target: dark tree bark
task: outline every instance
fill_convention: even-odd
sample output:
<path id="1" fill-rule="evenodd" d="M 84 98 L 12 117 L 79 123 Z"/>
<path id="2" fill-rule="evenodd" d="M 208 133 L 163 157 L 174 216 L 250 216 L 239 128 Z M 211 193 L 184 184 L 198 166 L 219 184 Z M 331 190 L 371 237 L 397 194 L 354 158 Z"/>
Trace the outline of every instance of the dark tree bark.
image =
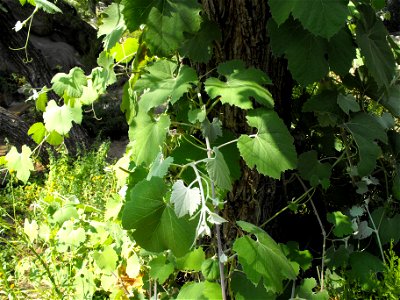
<path id="1" fill-rule="evenodd" d="M 33 88 L 41 88 L 45 86 L 50 87 L 53 74 L 51 69 L 40 51 L 29 41 L 27 46 L 28 56 L 27 62 L 25 52 L 21 50 L 17 51 L 12 49 L 21 48 L 26 42 L 27 33 L 26 29 L 16 32 L 12 29 L 17 21 L 8 5 L 2 2 L 2 4 L 9 12 L 0 11 L 0 41 L 1 59 L 6 60 L 9 67 L 9 72 L 15 72 L 25 77 Z M 4 144 L 4 138 L 6 137 L 17 145 L 21 145 L 24 143 L 31 145 L 32 141 L 27 134 L 30 124 L 25 123 L 16 116 L 6 114 L 2 108 L 2 114 L 0 114 L 0 121 L 2 132 L 0 132 L 0 144 Z M 88 144 L 88 137 L 85 131 L 80 126 L 74 126 L 65 142 L 68 149 L 73 153 L 79 148 L 85 148 Z M 48 95 L 54 99 L 59 98 L 52 92 Z M 19 126 L 17 131 L 14 127 Z"/>
<path id="2" fill-rule="evenodd" d="M 271 53 L 267 31 L 267 25 L 270 15 L 268 6 L 264 0 L 203 0 L 202 4 L 209 18 L 218 24 L 222 34 L 222 40 L 215 45 L 215 54 L 213 63 L 217 64 L 232 59 L 241 59 L 248 65 L 261 69 L 269 75 L 273 82 L 273 86 L 269 88 L 275 100 L 275 108 L 287 125 L 290 124 L 290 102 L 293 81 L 287 69 L 287 62 L 280 58 L 274 58 Z M 233 190 L 228 196 L 224 217 L 232 221 L 241 219 L 260 225 L 276 211 L 283 194 L 278 192 L 279 182 L 261 175 L 254 170 L 249 169 L 242 161 L 242 178 L 234 186 Z M 226 105 L 221 108 L 221 114 L 224 125 L 236 133 L 242 133 L 249 130 L 245 120 L 246 115 L 245 111 L 231 106 Z M 230 230 L 225 232 L 227 240 L 232 240 L 235 233 Z"/>

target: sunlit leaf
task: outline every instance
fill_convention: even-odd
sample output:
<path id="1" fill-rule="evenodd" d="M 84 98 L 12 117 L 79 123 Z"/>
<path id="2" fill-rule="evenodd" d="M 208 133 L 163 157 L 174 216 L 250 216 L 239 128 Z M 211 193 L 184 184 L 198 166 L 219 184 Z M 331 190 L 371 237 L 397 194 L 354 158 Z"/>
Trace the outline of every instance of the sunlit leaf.
<path id="1" fill-rule="evenodd" d="M 212 282 L 205 281 L 203 282 L 188 282 L 184 284 L 181 288 L 179 293 L 176 299 L 180 299 L 184 300 L 188 299 L 199 300 L 218 300 L 222 298 L 221 288 L 219 284 Z"/>
<path id="2" fill-rule="evenodd" d="M 31 157 L 30 157 L 32 153 L 31 149 L 27 146 L 23 144 L 21 153 L 19 153 L 17 149 L 13 146 L 10 150 L 5 157 L 7 169 L 11 172 L 16 172 L 16 177 L 20 180 L 25 183 L 27 182 L 30 176 L 30 172 L 34 170 L 34 166 Z"/>
<path id="3" fill-rule="evenodd" d="M 34 141 L 38 144 L 42 142 L 46 134 L 46 129 L 43 123 L 42 122 L 39 122 L 32 124 L 28 131 L 28 135 L 30 135 Z"/>
<path id="4" fill-rule="evenodd" d="M 62 10 L 59 8 L 54 4 L 53 3 L 46 0 L 34 0 L 36 7 L 41 9 L 47 13 L 52 14 L 58 13 L 62 13 Z"/>
<path id="5" fill-rule="evenodd" d="M 249 111 L 247 115 L 247 120 L 249 125 L 258 129 L 258 131 L 255 137 L 251 137 L 247 135 L 241 135 L 237 144 L 241 155 L 250 168 L 256 167 L 259 172 L 273 178 L 280 178 L 282 172 L 286 170 L 295 168 L 297 161 L 296 152 L 293 143 L 293 138 L 288 131 L 284 123 L 278 116 L 276 112 L 262 109 Z"/>
<path id="6" fill-rule="evenodd" d="M 139 113 L 136 118 L 132 121 L 129 131 L 130 140 L 134 142 L 133 147 L 133 155 L 137 165 L 144 163 L 147 165 L 151 164 L 157 156 L 166 137 L 170 124 L 170 120 L 169 116 L 164 114 L 155 119 L 153 119 L 145 113 Z"/>
<path id="7" fill-rule="evenodd" d="M 126 229 L 137 229 L 131 234 L 139 246 L 147 250 L 156 252 L 160 252 L 166 250 L 170 250 L 178 257 L 185 255 L 193 243 L 195 235 L 197 220 L 190 221 L 187 217 L 178 218 L 172 208 L 165 203 L 163 199 L 167 192 L 167 187 L 161 178 L 157 177 L 152 177 L 150 181 L 144 180 L 135 185 L 131 190 L 129 190 L 126 196 L 127 201 L 122 213 L 122 226 Z"/>
<path id="8" fill-rule="evenodd" d="M 151 108 L 159 106 L 167 102 L 171 102 L 173 104 L 179 100 L 185 92 L 186 93 L 191 86 L 191 84 L 197 82 L 197 76 L 195 70 L 187 66 L 181 66 L 176 74 L 175 72 L 178 67 L 176 63 L 165 60 L 161 60 L 156 62 L 152 65 L 146 68 L 147 73 L 144 73 L 136 83 L 135 86 L 135 90 L 141 92 L 148 89 L 150 90 L 141 95 L 140 100 L 140 105 L 147 113 Z"/>
<path id="9" fill-rule="evenodd" d="M 105 50 L 112 48 L 119 40 L 126 29 L 126 26 L 122 15 L 123 5 L 117 3 L 113 3 L 104 10 L 103 15 L 108 16 L 101 19 L 102 23 L 99 27 L 98 31 L 97 36 L 100 37 L 104 35 L 103 42 Z"/>
<path id="10" fill-rule="evenodd" d="M 204 251 L 202 247 L 198 247 L 200 248 L 195 249 L 188 253 L 184 256 L 176 259 L 176 265 L 179 270 L 192 271 L 200 271 L 202 267 L 202 265 L 205 260 L 205 255 Z"/>
<path id="11" fill-rule="evenodd" d="M 227 103 L 245 109 L 249 109 L 253 108 L 252 102 L 250 98 L 251 96 L 259 103 L 269 108 L 272 108 L 274 102 L 270 93 L 263 85 L 268 84 L 271 82 L 268 76 L 260 70 L 253 68 L 245 68 L 244 62 L 235 60 L 232 60 L 219 65 L 217 70 L 221 75 L 225 76 L 226 81 L 222 81 L 219 79 L 211 77 L 205 81 L 205 89 L 209 96 L 213 98 L 220 96 L 221 103 Z"/>
<path id="12" fill-rule="evenodd" d="M 342 237 L 353 233 L 354 229 L 353 231 L 352 223 L 349 217 L 338 211 L 335 212 L 329 213 L 327 215 L 327 221 L 334 225 L 333 232 L 336 237 Z"/>
<path id="13" fill-rule="evenodd" d="M 55 131 L 62 135 L 67 134 L 73 126 L 72 122 L 80 124 L 82 120 L 82 110 L 81 106 L 76 104 L 74 107 L 65 104 L 61 107 L 57 105 L 57 104 L 54 100 L 50 100 L 47 105 L 46 110 L 43 114 L 43 118 L 45 123 L 46 130 L 50 132 L 54 130 Z"/>
<path id="14" fill-rule="evenodd" d="M 157 283 L 163 284 L 167 279 L 173 272 L 174 270 L 174 266 L 171 262 L 167 262 L 165 257 L 164 255 L 160 255 L 150 261 L 148 265 L 150 268 L 150 274 L 151 278 L 155 279 L 159 282 Z"/>
<path id="15" fill-rule="evenodd" d="M 57 242 L 58 240 L 57 249 L 62 252 L 63 252 L 76 250 L 86 239 L 86 233 L 84 228 L 80 227 L 76 229 L 75 228 L 73 221 L 69 220 L 65 221 L 57 233 L 56 236 Z"/>
<path id="16" fill-rule="evenodd" d="M 117 43 L 114 47 L 109 50 L 110 54 L 114 56 L 116 62 L 121 63 L 127 63 L 132 60 L 134 56 L 138 49 L 139 45 L 138 40 L 135 38 L 129 37 L 121 43 Z"/>
<path id="17" fill-rule="evenodd" d="M 94 260 L 99 269 L 106 273 L 110 273 L 115 271 L 117 266 L 118 256 L 116 252 L 111 245 L 108 245 L 104 247 L 103 251 L 98 251 L 94 252 L 93 257 Z"/>
<path id="18" fill-rule="evenodd" d="M 68 74 L 64 73 L 59 73 L 54 76 L 51 81 L 53 90 L 61 97 L 65 94 L 64 93 L 71 97 L 77 98 L 81 96 L 83 92 L 83 87 L 87 85 L 87 79 L 82 69 L 78 67 L 75 67 L 70 70 Z"/>
<path id="19" fill-rule="evenodd" d="M 201 201 L 200 192 L 199 187 L 191 188 L 185 186 L 183 180 L 177 180 L 174 184 L 172 188 L 171 199 L 171 203 L 174 203 L 175 212 L 178 217 L 181 217 L 188 214 L 192 216 L 199 206 Z"/>

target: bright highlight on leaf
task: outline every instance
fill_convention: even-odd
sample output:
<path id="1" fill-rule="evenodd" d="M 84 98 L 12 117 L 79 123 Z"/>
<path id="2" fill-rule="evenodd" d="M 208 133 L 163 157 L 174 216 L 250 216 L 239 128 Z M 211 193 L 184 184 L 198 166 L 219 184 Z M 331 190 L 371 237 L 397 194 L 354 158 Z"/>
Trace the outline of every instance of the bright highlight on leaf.
<path id="1" fill-rule="evenodd" d="M 64 73 L 59 73 L 54 76 L 51 81 L 53 90 L 61 97 L 65 94 L 71 97 L 76 98 L 80 97 L 83 92 L 83 87 L 87 85 L 87 79 L 82 69 L 78 67 L 75 67 L 70 70 L 68 74 Z"/>
<path id="2" fill-rule="evenodd" d="M 262 109 L 258 109 L 249 112 L 247 116 L 248 124 L 253 127 L 257 127 L 258 131 L 255 137 L 251 137 L 247 135 L 240 136 L 237 145 L 241 155 L 250 168 L 256 167 L 259 172 L 267 176 L 278 179 L 283 171 L 296 168 L 297 156 L 293 143 L 293 139 L 282 120 L 278 116 L 276 112 Z"/>
<path id="3" fill-rule="evenodd" d="M 195 187 L 196 188 L 190 188 L 185 186 L 183 180 L 177 180 L 172 187 L 171 199 L 171 203 L 174 203 L 175 212 L 179 218 L 187 214 L 192 216 L 199 206 L 201 201 L 200 192 L 199 188 Z"/>
<path id="4" fill-rule="evenodd" d="M 126 29 L 125 23 L 122 14 L 123 6 L 117 3 L 113 3 L 105 9 L 103 14 L 107 16 L 102 18 L 102 23 L 99 27 L 97 35 L 99 37 L 103 36 L 103 42 L 105 50 L 108 50 L 114 46 L 119 40 Z"/>
<path id="5" fill-rule="evenodd" d="M 31 157 L 30 157 L 32 153 L 31 149 L 27 146 L 23 144 L 21 153 L 20 154 L 14 145 L 10 150 L 5 157 L 7 169 L 11 172 L 16 172 L 16 177 L 20 180 L 25 183 L 27 182 L 30 176 L 30 171 L 34 171 L 34 166 Z"/>
<path id="6" fill-rule="evenodd" d="M 183 66 L 179 67 L 179 71 L 175 74 L 178 67 L 176 63 L 165 60 L 161 60 L 156 62 L 152 65 L 146 68 L 147 73 L 144 73 L 135 85 L 135 90 L 141 92 L 148 89 L 149 91 L 145 92 L 140 98 L 140 105 L 146 112 L 153 108 L 161 105 L 170 101 L 173 104 L 179 100 L 197 80 L 197 76 L 195 70 L 187 66 Z"/>
<path id="7" fill-rule="evenodd" d="M 80 105 L 77 102 L 74 107 L 64 104 L 63 106 L 59 107 L 55 101 L 52 100 L 47 103 L 46 111 L 43 114 L 43 118 L 45 123 L 45 127 L 49 132 L 53 131 L 53 130 L 62 135 L 67 134 L 73 126 L 72 122 L 80 124 L 82 120 L 82 110 Z"/>
<path id="8" fill-rule="evenodd" d="M 350 220 L 350 218 L 339 211 L 335 211 L 337 212 L 329 213 L 327 215 L 327 219 L 330 223 L 334 225 L 333 233 L 338 237 L 340 238 L 347 235 L 352 234 L 354 230 L 353 231 L 352 223 Z"/>
<path id="9" fill-rule="evenodd" d="M 251 96 L 259 103 L 268 108 L 272 108 L 274 105 L 274 101 L 270 93 L 263 85 L 271 83 L 269 77 L 263 71 L 253 68 L 245 68 L 243 61 L 233 60 L 220 64 L 218 67 L 218 73 L 226 77 L 226 81 L 222 81 L 219 79 L 211 77 L 205 81 L 205 90 L 212 99 L 220 96 L 221 103 L 225 103 L 239 107 L 243 109 L 252 109 L 253 105 L 251 100 Z"/>

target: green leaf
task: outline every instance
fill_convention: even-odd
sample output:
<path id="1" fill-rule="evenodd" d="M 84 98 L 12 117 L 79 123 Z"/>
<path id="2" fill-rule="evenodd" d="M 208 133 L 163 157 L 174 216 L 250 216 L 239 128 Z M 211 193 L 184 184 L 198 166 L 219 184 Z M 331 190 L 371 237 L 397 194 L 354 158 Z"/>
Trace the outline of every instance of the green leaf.
<path id="1" fill-rule="evenodd" d="M 388 88 L 394 76 L 395 70 L 395 59 L 386 38 L 388 33 L 382 21 L 375 15 L 375 12 L 370 6 L 362 5 L 357 8 L 363 16 L 357 23 L 356 32 L 356 41 L 361 50 L 361 54 L 365 57 L 365 63 L 369 71 L 379 86 Z"/>
<path id="2" fill-rule="evenodd" d="M 301 154 L 299 157 L 298 165 L 298 169 L 302 178 L 310 181 L 311 186 L 317 187 L 320 183 L 325 190 L 330 186 L 330 179 L 332 167 L 329 163 L 322 163 L 318 160 L 316 151 L 312 150 Z"/>
<path id="3" fill-rule="evenodd" d="M 68 74 L 64 73 L 59 73 L 54 76 L 51 81 L 53 90 L 60 96 L 62 97 L 66 94 L 71 97 L 76 98 L 80 97 L 83 92 L 83 87 L 87 85 L 87 79 L 82 69 L 78 67 L 75 67 L 70 70 Z"/>
<path id="4" fill-rule="evenodd" d="M 213 51 L 213 41 L 221 39 L 221 33 L 218 27 L 214 22 L 208 20 L 204 20 L 201 24 L 200 30 L 195 33 L 185 40 L 181 48 L 182 54 L 189 57 L 192 61 L 202 63 L 207 63 L 211 58 Z"/>
<path id="5" fill-rule="evenodd" d="M 379 236 L 382 244 L 384 245 L 389 243 L 393 240 L 394 245 L 400 241 L 400 230 L 399 226 L 400 222 L 400 214 L 396 214 L 391 219 L 385 211 L 384 208 L 380 207 L 371 213 L 372 218 L 379 231 Z M 370 226 L 373 227 L 371 223 Z"/>
<path id="6" fill-rule="evenodd" d="M 40 144 L 43 140 L 46 134 L 46 130 L 44 125 L 42 122 L 38 122 L 36 123 L 35 123 L 29 128 L 28 133 L 37 144 Z"/>
<path id="7" fill-rule="evenodd" d="M 315 35 L 318 35 L 328 39 L 330 38 L 346 25 L 347 17 L 349 13 L 347 8 L 348 0 L 338 0 L 334 1 L 330 0 L 310 0 L 306 1 L 296 0 L 292 12 L 294 18 L 299 20 L 305 28 Z"/>
<path id="8" fill-rule="evenodd" d="M 172 164 L 174 160 L 172 157 L 168 157 L 164 160 L 162 153 L 160 152 L 152 164 L 150 168 L 149 172 L 147 176 L 147 180 L 149 180 L 154 176 L 162 178 L 166 175 L 171 164 Z"/>
<path id="9" fill-rule="evenodd" d="M 350 94 L 344 95 L 340 93 L 339 94 L 337 98 L 337 102 L 340 108 L 341 108 L 348 116 L 350 111 L 353 112 L 358 112 L 360 111 L 360 107 L 354 96 Z"/>
<path id="10" fill-rule="evenodd" d="M 117 3 L 113 3 L 104 10 L 103 14 L 107 16 L 101 19 L 102 23 L 99 27 L 97 34 L 98 38 L 104 35 L 103 42 L 105 50 L 109 50 L 119 41 L 123 34 L 126 29 L 126 27 L 122 13 L 124 6 Z"/>
<path id="11" fill-rule="evenodd" d="M 352 66 L 353 59 L 357 58 L 356 57 L 356 48 L 355 43 L 351 34 L 347 27 L 342 29 L 337 33 L 329 40 L 328 51 L 328 58 L 330 69 L 339 75 L 343 76 L 347 74 Z"/>
<path id="12" fill-rule="evenodd" d="M 287 20 L 295 4 L 295 1 L 291 1 L 273 0 L 268 0 L 268 4 L 270 8 L 271 14 L 274 20 L 278 26 L 279 26 Z"/>
<path id="13" fill-rule="evenodd" d="M 194 240 L 197 220 L 190 221 L 187 217 L 178 218 L 172 208 L 164 202 L 163 198 L 167 192 L 167 187 L 161 178 L 156 177 L 152 177 L 150 181 L 144 180 L 135 185 L 126 195 L 127 201 L 122 213 L 122 226 L 126 229 L 137 229 L 131 234 L 139 246 L 149 251 L 160 252 L 166 250 L 170 250 L 178 257 L 185 255 L 191 246 Z"/>
<path id="14" fill-rule="evenodd" d="M 116 82 L 117 79 L 114 70 L 114 58 L 106 51 L 102 51 L 97 59 L 97 64 L 98 62 L 99 67 L 93 69 L 90 77 L 92 78 L 93 86 L 99 94 L 105 93 L 108 86 Z"/>
<path id="15" fill-rule="evenodd" d="M 97 289 L 95 279 L 93 272 L 90 268 L 84 266 L 80 268 L 79 268 L 75 274 L 73 278 L 73 287 L 70 287 L 75 291 L 74 298 L 77 300 L 92 299 L 93 295 Z"/>
<path id="16" fill-rule="evenodd" d="M 92 80 L 88 80 L 87 82 L 87 86 L 84 86 L 83 88 L 82 95 L 76 100 L 85 105 L 90 105 L 94 103 L 99 97 L 99 93 L 93 84 L 93 82 Z"/>
<path id="17" fill-rule="evenodd" d="M 231 287 L 233 292 L 235 296 L 235 300 L 275 300 L 276 296 L 275 294 L 267 291 L 261 282 L 256 286 L 250 281 L 246 277 L 242 272 L 234 272 L 232 275 Z"/>
<path id="18" fill-rule="evenodd" d="M 250 235 L 249 235 L 236 239 L 233 246 L 233 250 L 238 254 L 238 258 L 248 279 L 251 280 L 254 285 L 258 285 L 263 279 L 263 283 L 266 289 L 274 293 L 279 293 L 283 291 L 283 286 L 282 281 L 288 279 L 295 279 L 296 275 L 289 261 L 283 254 L 281 249 L 269 235 L 261 229 L 249 223 L 241 221 L 236 222 L 243 230 L 255 235 L 257 240 L 253 240 Z"/>
<path id="19" fill-rule="evenodd" d="M 109 53 L 113 56 L 114 56 L 116 62 L 121 63 L 127 63 L 132 60 L 139 47 L 139 43 L 137 39 L 135 38 L 129 37 L 121 43 L 117 43 L 114 47 L 110 49 Z"/>
<path id="20" fill-rule="evenodd" d="M 347 247 L 343 244 L 338 247 L 333 247 L 333 246 L 327 250 L 326 255 L 326 263 L 329 268 L 331 268 L 338 267 L 338 268 L 347 266 L 350 254 L 350 247 Z"/>
<path id="21" fill-rule="evenodd" d="M 302 110 L 304 112 L 312 112 L 316 115 L 321 126 L 334 126 L 341 122 L 341 117 L 343 114 L 338 104 L 338 91 L 323 90 L 320 94 L 315 95 L 309 99 L 304 104 Z"/>
<path id="22" fill-rule="evenodd" d="M 140 273 L 140 269 L 141 267 L 138 255 L 134 252 L 127 260 L 126 271 L 127 275 L 131 278 L 136 278 Z"/>
<path id="23" fill-rule="evenodd" d="M 39 95 L 37 99 L 36 100 L 35 104 L 36 110 L 44 112 L 48 101 L 47 88 L 43 88 L 41 92 L 39 92 Z"/>
<path id="24" fill-rule="evenodd" d="M 195 249 L 188 253 L 184 256 L 176 259 L 176 265 L 177 269 L 185 271 L 201 271 L 203 263 L 205 262 L 205 254 L 202 247 L 198 247 L 200 248 Z"/>
<path id="25" fill-rule="evenodd" d="M 220 99 L 223 104 L 227 103 L 245 109 L 249 109 L 253 108 L 252 102 L 250 98 L 251 96 L 259 103 L 268 108 L 273 108 L 274 102 L 270 93 L 263 85 L 271 83 L 271 82 L 267 74 L 258 69 L 252 68 L 245 68 L 244 61 L 232 60 L 219 65 L 217 69 L 219 74 L 224 75 L 227 81 L 222 81 L 219 79 L 212 77 L 208 78 L 205 83 L 205 90 L 211 98 L 221 97 Z"/>
<path id="26" fill-rule="evenodd" d="M 162 115 L 153 120 L 150 116 L 145 113 L 139 113 L 137 116 L 132 122 L 129 129 L 129 133 L 130 141 L 134 141 L 133 148 L 133 154 L 136 164 L 139 165 L 143 163 L 150 165 L 158 155 L 165 140 L 170 124 L 170 119 L 168 115 Z"/>
<path id="27" fill-rule="evenodd" d="M 206 281 L 204 282 L 187 282 L 181 289 L 176 299 L 180 299 L 185 300 L 189 299 L 194 300 L 217 300 L 222 299 L 222 294 L 220 285 L 216 283 Z"/>
<path id="28" fill-rule="evenodd" d="M 329 295 L 327 290 L 324 290 L 316 292 L 312 291 L 317 287 L 317 281 L 313 278 L 307 278 L 302 281 L 301 285 L 297 288 L 296 292 L 296 296 L 301 299 L 314 300 L 327 300 L 329 299 Z"/>
<path id="29" fill-rule="evenodd" d="M 385 267 L 383 263 L 380 259 L 373 255 L 365 251 L 363 252 L 354 252 L 350 254 L 350 260 L 349 258 L 350 264 L 352 269 L 348 272 L 351 278 L 361 283 L 362 289 L 366 290 L 375 287 L 377 284 L 376 273 L 384 271 Z"/>
<path id="30" fill-rule="evenodd" d="M 43 118 L 45 123 L 46 130 L 50 132 L 54 130 L 55 131 L 62 135 L 64 135 L 68 133 L 72 127 L 72 122 L 80 124 L 82 120 L 82 111 L 81 107 L 76 103 L 74 107 L 64 104 L 63 106 L 59 107 L 55 101 L 51 99 L 48 103 L 46 110 L 43 114 Z"/>
<path id="31" fill-rule="evenodd" d="M 382 99 L 380 103 L 386 108 L 388 109 L 390 113 L 397 117 L 400 117 L 400 86 L 398 85 L 394 85 L 389 87 L 387 94 L 384 94 Z"/>
<path id="32" fill-rule="evenodd" d="M 200 14 L 200 6 L 196 0 L 171 0 L 167 1 L 161 0 L 136 0 L 138 1 L 123 0 L 122 3 L 124 6 L 123 15 L 128 28 L 132 32 L 140 28 L 140 25 L 145 24 L 144 33 L 143 38 L 153 55 L 163 56 L 167 56 L 174 50 L 178 49 L 186 39 L 184 33 L 192 33 L 197 32 L 200 28 L 201 19 Z"/>
<path id="33" fill-rule="evenodd" d="M 206 168 L 207 166 L 207 171 L 210 177 L 215 183 L 219 187 L 226 190 L 230 191 L 232 188 L 232 183 L 230 177 L 230 171 L 228 166 L 225 161 L 222 153 L 217 149 L 219 148 L 214 147 L 213 150 L 215 156 L 211 159 L 207 159 Z"/>
<path id="34" fill-rule="evenodd" d="M 46 0 L 35 0 L 36 7 L 41 9 L 47 13 L 52 14 L 58 13 L 62 13 L 62 10 L 59 8 L 54 4 Z"/>
<path id="35" fill-rule="evenodd" d="M 86 235 L 85 230 L 81 227 L 74 229 L 74 225 L 73 221 L 69 220 L 64 222 L 62 226 L 58 231 L 56 235 L 56 238 L 58 242 L 57 249 L 62 252 L 72 251 L 77 249 L 86 239 Z"/>
<path id="36" fill-rule="evenodd" d="M 219 268 L 219 264 L 218 260 L 213 258 L 209 258 L 204 261 L 201 266 L 201 271 L 205 279 L 211 281 L 219 279 L 220 275 Z"/>
<path id="37" fill-rule="evenodd" d="M 151 278 L 152 278 L 157 280 L 159 284 L 163 284 L 173 272 L 174 270 L 174 266 L 171 262 L 166 263 L 166 258 L 164 255 L 160 255 L 150 261 L 148 265 L 150 268 L 150 273 L 149 271 Z"/>
<path id="38" fill-rule="evenodd" d="M 55 146 L 59 146 L 64 140 L 63 136 L 61 136 L 58 132 L 54 131 L 51 131 L 46 139 L 46 140 L 50 145 Z"/>
<path id="39" fill-rule="evenodd" d="M 52 215 L 51 220 L 52 222 L 56 222 L 60 225 L 62 225 L 65 221 L 73 219 L 79 219 L 79 215 L 77 210 L 74 204 L 70 203 L 68 203 L 61 207 Z"/>
<path id="40" fill-rule="evenodd" d="M 110 273 L 115 271 L 117 266 L 118 258 L 118 256 L 116 252 L 111 245 L 108 245 L 104 247 L 103 251 L 97 251 L 93 253 L 93 258 L 96 264 L 99 268 L 101 270 L 106 273 Z"/>
<path id="41" fill-rule="evenodd" d="M 35 242 L 34 241 L 38 236 L 38 231 L 39 227 L 36 220 L 32 220 L 32 222 L 28 222 L 30 221 L 26 218 L 25 217 L 24 226 L 24 230 L 23 230 L 25 234 L 31 243 Z"/>
<path id="42" fill-rule="evenodd" d="M 383 127 L 375 117 L 366 113 L 356 113 L 351 120 L 351 121 L 344 124 L 345 128 L 351 133 L 358 147 L 360 159 L 357 165 L 359 176 L 365 176 L 372 172 L 375 167 L 377 159 L 380 153 L 380 147 L 375 142 L 375 140 L 379 140 L 387 145 L 388 140 L 387 135 Z"/>
<path id="43" fill-rule="evenodd" d="M 150 90 L 141 95 L 140 100 L 140 105 L 147 113 L 151 108 L 159 106 L 167 102 L 171 102 L 173 104 L 179 100 L 188 90 L 198 79 L 195 70 L 187 66 L 181 66 L 176 74 L 177 64 L 166 60 L 160 60 L 144 70 L 148 71 L 142 75 L 135 85 L 135 90 L 141 92 L 148 89 Z"/>
<path id="44" fill-rule="evenodd" d="M 174 204 L 174 208 L 176 215 L 180 218 L 188 214 L 192 216 L 199 206 L 201 201 L 200 192 L 198 187 L 193 188 L 185 187 L 183 180 L 177 180 L 174 184 L 172 188 L 171 198 L 170 201 Z"/>
<path id="45" fill-rule="evenodd" d="M 274 54 L 278 56 L 284 54 L 288 60 L 288 67 L 295 80 L 304 85 L 321 80 L 329 71 L 328 61 L 326 60 L 327 46 L 327 40 L 312 34 L 303 28 L 300 23 L 292 18 L 290 18 L 278 28 L 278 25 L 271 18 L 268 23 L 268 30 L 271 40 L 271 44 Z"/>
<path id="46" fill-rule="evenodd" d="M 253 138 L 247 135 L 241 135 L 237 144 L 241 155 L 250 168 L 256 167 L 258 171 L 264 175 L 269 176 L 276 179 L 280 178 L 282 172 L 289 169 L 294 169 L 296 166 L 296 152 L 293 143 L 293 139 L 282 120 L 278 116 L 276 112 L 262 109 L 249 111 L 247 115 L 247 120 L 249 125 L 258 129 L 257 135 Z"/>
<path id="47" fill-rule="evenodd" d="M 207 114 L 205 105 L 204 104 L 201 108 L 193 109 L 189 110 L 188 115 L 188 120 L 193 124 L 194 124 L 198 122 L 203 122 L 206 118 Z"/>
<path id="48" fill-rule="evenodd" d="M 308 270 L 312 265 L 312 260 L 313 258 L 311 253 L 307 250 L 301 250 L 299 249 L 299 245 L 298 243 L 293 241 L 290 241 L 285 244 L 280 244 L 281 247 L 285 255 L 290 261 L 295 263 L 304 271 Z"/>
<path id="49" fill-rule="evenodd" d="M 208 137 L 210 141 L 210 142 L 214 142 L 218 137 L 222 136 L 222 122 L 217 118 L 213 118 L 213 120 L 211 124 L 208 119 L 209 118 L 205 118 L 201 124 L 201 130 L 204 137 Z"/>
<path id="50" fill-rule="evenodd" d="M 353 233 L 354 229 L 353 231 L 352 223 L 349 217 L 343 214 L 339 211 L 335 211 L 337 212 L 329 213 L 327 215 L 327 221 L 334 225 L 334 227 L 333 232 L 335 236 L 340 238 Z"/>
<path id="51" fill-rule="evenodd" d="M 12 146 L 10 150 L 5 157 L 6 162 L 6 166 L 10 173 L 16 172 L 16 177 L 20 180 L 25 183 L 27 182 L 30 176 L 30 171 L 34 171 L 34 166 L 31 157 L 30 157 L 32 153 L 31 149 L 27 146 L 23 144 L 22 149 L 20 154 L 16 148 L 16 147 Z"/>

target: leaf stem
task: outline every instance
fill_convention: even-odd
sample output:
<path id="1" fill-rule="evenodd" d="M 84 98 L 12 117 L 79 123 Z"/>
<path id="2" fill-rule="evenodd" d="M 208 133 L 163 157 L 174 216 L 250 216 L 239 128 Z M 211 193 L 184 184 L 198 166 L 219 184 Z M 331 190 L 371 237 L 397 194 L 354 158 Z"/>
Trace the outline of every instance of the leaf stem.
<path id="1" fill-rule="evenodd" d="M 314 213 L 315 214 L 320 227 L 323 238 L 322 250 L 321 261 L 321 269 L 320 278 L 321 286 L 320 291 L 324 290 L 324 275 L 325 261 L 326 243 L 327 235 L 320 217 L 316 208 L 313 202 L 312 198 L 308 192 L 307 188 L 300 176 L 297 173 L 296 176 L 302 186 L 304 190 L 307 194 L 309 198 L 309 200 L 312 206 Z"/>
<path id="2" fill-rule="evenodd" d="M 226 290 L 226 283 L 224 269 L 224 264 L 225 263 L 221 262 L 221 256 L 225 253 L 223 253 L 221 237 L 221 231 L 220 226 L 219 224 L 215 224 L 215 232 L 217 240 L 218 256 L 218 260 L 220 276 L 222 295 L 222 299 L 225 300 L 227 299 Z M 210 143 L 208 136 L 205 137 L 207 148 L 207 154 L 208 158 L 212 158 L 212 151 Z M 213 180 L 211 180 L 211 184 L 212 198 L 215 199 L 216 197 L 215 189 L 215 185 Z M 216 209 L 215 213 L 218 213 L 217 208 L 216 206 L 215 211 Z"/>

